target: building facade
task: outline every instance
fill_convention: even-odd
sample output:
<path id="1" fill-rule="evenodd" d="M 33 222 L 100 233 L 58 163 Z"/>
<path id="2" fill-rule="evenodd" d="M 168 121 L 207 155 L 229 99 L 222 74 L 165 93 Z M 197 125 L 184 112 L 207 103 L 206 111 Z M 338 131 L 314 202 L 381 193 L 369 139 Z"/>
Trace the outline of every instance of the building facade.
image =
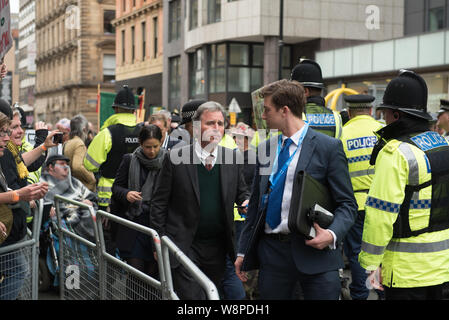
<path id="1" fill-rule="evenodd" d="M 13 42 L 11 47 L 4 57 L 4 61 L 7 67 L 8 71 L 6 76 L 1 80 L 0 85 L 0 98 L 1 98 L 7 101 L 11 104 L 13 104 L 18 101 L 19 97 L 19 75 L 17 67 L 18 44 L 19 36 L 19 15 L 16 13 L 11 13 L 11 34 Z"/>
<path id="2" fill-rule="evenodd" d="M 18 65 L 17 65 L 19 76 L 19 97 L 18 102 L 27 114 L 34 114 L 34 109 L 35 97 L 34 97 L 36 69 L 35 58 L 36 60 L 35 19 L 35 0 L 20 0 L 19 15 L 19 36 L 17 61 Z M 33 122 L 31 117 L 29 123 Z"/>
<path id="3" fill-rule="evenodd" d="M 282 38 L 280 32 L 280 1 L 262 0 L 164 0 L 164 49 L 163 104 L 172 109 L 179 108 L 190 99 L 203 98 L 218 101 L 226 107 L 234 97 L 243 111 L 240 117 L 247 122 L 251 122 L 251 91 L 280 78 L 289 78 L 292 67 L 302 58 L 315 58 L 315 52 L 350 45 L 389 39 L 403 35 L 404 0 L 387 1 L 321 0 L 284 0 Z M 382 12 L 376 21 L 376 13 Z"/>
<path id="4" fill-rule="evenodd" d="M 145 89 L 145 100 L 146 116 L 152 112 L 152 107 L 160 107 L 162 104 L 162 82 L 163 60 L 163 5 L 162 0 L 116 0 L 116 19 L 113 20 L 112 24 L 116 31 L 116 87 L 117 91 L 122 85 L 128 85 L 135 93 L 140 95 Z"/>
<path id="5" fill-rule="evenodd" d="M 404 17 L 402 21 L 404 25 L 404 36 L 388 40 L 371 43 L 328 50 L 324 49 L 316 53 L 318 62 L 323 66 L 323 75 L 329 91 L 339 87 L 343 84 L 359 92 L 371 94 L 376 97 L 374 104 L 378 105 L 382 102 L 382 98 L 388 83 L 391 79 L 397 76 L 400 69 L 407 69 L 412 70 L 420 74 L 426 82 L 428 87 L 428 111 L 434 113 L 439 110 L 440 100 L 449 98 L 449 0 L 425 0 L 421 1 L 404 0 Z M 344 107 L 344 103 L 341 98 L 338 104 L 340 108 Z"/>
<path id="6" fill-rule="evenodd" d="M 52 123 L 63 117 L 70 118 L 80 112 L 95 125 L 97 124 L 96 104 L 97 98 L 97 88 L 99 84 L 102 91 L 115 91 L 114 85 L 115 79 L 115 36 L 111 23 L 115 15 L 115 0 L 41 0 L 36 2 L 36 34 L 37 54 L 36 58 L 35 115 L 36 120 L 42 120 Z"/>

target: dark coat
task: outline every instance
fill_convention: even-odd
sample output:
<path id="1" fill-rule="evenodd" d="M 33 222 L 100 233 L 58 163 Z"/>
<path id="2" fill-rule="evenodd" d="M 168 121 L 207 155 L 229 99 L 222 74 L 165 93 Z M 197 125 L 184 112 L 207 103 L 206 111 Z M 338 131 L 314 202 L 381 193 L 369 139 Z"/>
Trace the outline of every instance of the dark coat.
<path id="1" fill-rule="evenodd" d="M 20 201 L 12 206 L 13 218 L 13 223 L 11 231 L 8 237 L 3 244 L 4 246 L 12 244 L 17 242 L 24 238 L 26 234 L 26 227 L 27 229 L 26 218 L 30 210 L 29 203 L 26 201 Z M 7 182 L 9 188 L 16 190 L 23 188 L 27 185 L 27 178 L 21 179 L 19 176 L 13 154 L 9 150 L 5 148 L 4 154 L 0 159 L 0 164 Z"/>
<path id="2" fill-rule="evenodd" d="M 125 154 L 120 165 L 112 188 L 111 207 L 111 213 L 112 213 L 122 218 L 129 219 L 125 213 L 130 204 L 126 198 L 127 193 L 132 190 L 128 189 L 128 178 L 131 159 L 132 154 Z M 118 248 L 121 251 L 130 251 L 134 244 L 139 231 L 122 226 L 123 225 L 117 224 L 116 236 L 115 240 Z M 148 227 L 149 225 L 149 204 L 143 204 L 144 211 L 140 216 L 133 219 L 132 221 Z M 149 172 L 150 171 L 143 166 L 141 166 L 140 181 L 140 185 L 144 185 Z"/>
<path id="3" fill-rule="evenodd" d="M 162 169 L 157 181 L 151 204 L 150 217 L 150 227 L 156 230 L 160 237 L 167 235 L 184 253 L 188 253 L 199 225 L 200 215 L 200 204 L 199 183 L 197 165 L 201 163 L 194 151 L 194 144 L 171 150 L 164 160 Z M 231 259 L 235 259 L 234 238 L 234 203 L 240 204 L 249 198 L 249 191 L 243 178 L 243 164 L 225 164 L 223 159 L 236 159 L 236 151 L 218 146 L 217 163 L 220 163 L 220 179 L 225 227 L 225 248 Z M 179 263 L 175 260 L 171 267 L 176 268 Z"/>

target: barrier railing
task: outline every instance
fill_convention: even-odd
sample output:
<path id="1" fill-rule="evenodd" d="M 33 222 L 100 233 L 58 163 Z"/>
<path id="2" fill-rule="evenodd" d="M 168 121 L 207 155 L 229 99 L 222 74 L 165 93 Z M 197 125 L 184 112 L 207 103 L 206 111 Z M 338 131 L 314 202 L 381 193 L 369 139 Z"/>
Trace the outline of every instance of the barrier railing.
<path id="1" fill-rule="evenodd" d="M 200 285 L 205 291 L 208 299 L 219 300 L 218 291 L 213 283 L 166 235 L 160 239 L 158 233 L 154 230 L 101 210 L 96 211 L 92 206 L 57 195 L 55 195 L 54 202 L 58 224 L 59 250 L 59 282 L 61 299 L 78 300 L 94 299 L 107 300 L 122 300 L 126 299 L 141 300 L 179 299 L 173 287 L 172 274 L 170 256 L 178 260 Z M 157 257 L 158 274 L 155 278 L 136 269 L 120 259 L 111 255 L 107 252 L 103 232 L 102 217 L 113 222 L 147 235 L 153 240 L 153 247 Z M 61 210 L 61 203 L 67 203 L 87 210 L 93 219 L 95 243 L 77 234 L 74 230 L 63 218 Z"/>
<path id="2" fill-rule="evenodd" d="M 126 288 L 132 296 L 133 300 L 140 299 L 150 300 L 169 299 L 166 282 L 165 272 L 163 264 L 161 245 L 159 236 L 155 230 L 130 221 L 98 209 L 97 214 L 97 226 L 99 233 L 101 253 L 100 270 L 100 274 L 101 278 L 100 283 L 101 299 L 110 298 L 114 298 L 113 284 L 117 279 L 120 274 L 127 276 L 127 281 Z M 150 236 L 153 240 L 153 243 L 157 259 L 159 279 L 156 279 L 130 266 L 119 259 L 107 253 L 103 235 L 103 228 L 100 217 L 103 217 L 109 220 Z M 123 290 L 118 292 L 123 295 Z"/>
<path id="3" fill-rule="evenodd" d="M 40 227 L 42 219 L 43 207 L 43 201 L 40 201 L 38 205 L 34 210 L 34 214 L 31 232 L 28 228 L 27 233 L 23 240 L 11 245 L 0 247 L 0 300 L 13 300 L 17 299 L 24 300 L 38 300 L 38 281 L 39 241 Z"/>
<path id="4" fill-rule="evenodd" d="M 170 251 L 172 254 L 172 256 L 176 258 L 182 265 L 193 277 L 200 285 L 204 290 L 209 300 L 219 300 L 219 295 L 216 287 L 212 281 L 178 248 L 167 236 L 163 236 L 161 240 L 162 248 L 163 263 L 167 280 L 168 289 L 170 294 L 171 299 L 175 300 L 179 299 L 174 290 L 173 285 L 170 260 Z"/>

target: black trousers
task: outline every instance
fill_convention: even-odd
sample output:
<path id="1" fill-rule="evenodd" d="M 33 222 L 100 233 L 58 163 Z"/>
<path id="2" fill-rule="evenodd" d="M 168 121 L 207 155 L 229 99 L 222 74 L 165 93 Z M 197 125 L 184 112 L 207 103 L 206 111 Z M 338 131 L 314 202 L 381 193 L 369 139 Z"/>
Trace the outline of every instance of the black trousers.
<path id="1" fill-rule="evenodd" d="M 440 285 L 423 287 L 411 288 L 394 288 L 384 287 L 385 293 L 385 299 L 388 300 L 442 300 L 443 296 L 443 284 Z"/>
<path id="2" fill-rule="evenodd" d="M 224 243 L 212 245 L 194 242 L 191 247 L 188 253 L 186 254 L 195 264 L 215 285 L 218 288 L 224 275 L 226 262 L 226 252 Z M 205 300 L 207 297 L 206 293 L 199 284 L 187 270 L 181 265 L 180 265 L 172 269 L 172 276 L 174 289 L 180 300 Z"/>

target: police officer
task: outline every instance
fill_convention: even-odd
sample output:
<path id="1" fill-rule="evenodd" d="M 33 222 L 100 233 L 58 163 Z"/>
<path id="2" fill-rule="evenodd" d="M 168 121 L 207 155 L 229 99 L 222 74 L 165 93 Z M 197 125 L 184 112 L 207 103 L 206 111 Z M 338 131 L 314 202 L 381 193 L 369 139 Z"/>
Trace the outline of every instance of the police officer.
<path id="1" fill-rule="evenodd" d="M 321 69 L 318 63 L 312 60 L 306 59 L 301 59 L 300 63 L 293 68 L 291 75 L 291 80 L 295 80 L 301 83 L 304 87 L 307 100 L 304 112 L 306 119 L 309 123 L 310 127 L 320 132 L 336 138 L 340 138 L 342 130 L 342 122 L 340 114 L 337 112 L 325 107 L 325 101 L 321 94 L 324 87 Z"/>
<path id="2" fill-rule="evenodd" d="M 343 127 L 341 138 L 344 150 L 348 160 L 348 167 L 355 196 L 358 206 L 358 212 L 355 223 L 346 236 L 344 240 L 343 246 L 345 254 L 348 259 L 351 271 L 352 281 L 349 287 L 352 300 L 366 300 L 369 295 L 369 291 L 365 283 L 368 275 L 358 262 L 358 256 L 360 252 L 362 239 L 363 224 L 365 217 L 365 203 L 374 172 L 374 167 L 369 162 L 372 151 L 377 139 L 374 133 L 384 126 L 371 116 L 372 102 L 376 99 L 370 95 L 351 95 L 344 98 L 347 104 L 349 120 Z"/>
<path id="3" fill-rule="evenodd" d="M 105 211 L 109 206 L 112 193 L 112 187 L 115 176 L 124 154 L 133 152 L 139 146 L 138 136 L 141 126 L 136 124 L 136 117 L 133 112 L 136 110 L 135 97 L 132 91 L 128 86 L 124 85 L 122 89 L 118 92 L 112 105 L 115 113 L 106 120 L 107 126 L 103 126 L 102 130 L 96 135 L 90 144 L 84 159 L 84 165 L 87 170 L 94 172 L 100 172 L 100 177 L 98 183 L 99 208 Z"/>
<path id="4" fill-rule="evenodd" d="M 440 109 L 438 113 L 437 127 L 441 128 L 445 131 L 444 135 L 447 140 L 449 141 L 449 100 L 441 99 L 440 102 Z"/>
<path id="5" fill-rule="evenodd" d="M 362 248 L 359 258 L 360 266 L 371 272 L 370 281 L 377 285 L 376 279 L 380 280 L 384 290 L 386 299 L 442 299 L 442 284 L 449 281 L 449 212 L 448 208 L 449 172 L 449 143 L 439 134 L 429 130 L 428 122 L 431 118 L 427 112 L 427 87 L 425 81 L 418 75 L 411 71 L 401 70 L 399 76 L 390 81 L 387 87 L 380 107 L 384 112 L 387 126 L 377 131 L 379 138 L 371 157 L 371 163 L 375 162 L 375 172 L 365 206 L 366 214 L 363 233 Z M 380 277 L 376 277 L 376 270 L 381 264 Z"/>

